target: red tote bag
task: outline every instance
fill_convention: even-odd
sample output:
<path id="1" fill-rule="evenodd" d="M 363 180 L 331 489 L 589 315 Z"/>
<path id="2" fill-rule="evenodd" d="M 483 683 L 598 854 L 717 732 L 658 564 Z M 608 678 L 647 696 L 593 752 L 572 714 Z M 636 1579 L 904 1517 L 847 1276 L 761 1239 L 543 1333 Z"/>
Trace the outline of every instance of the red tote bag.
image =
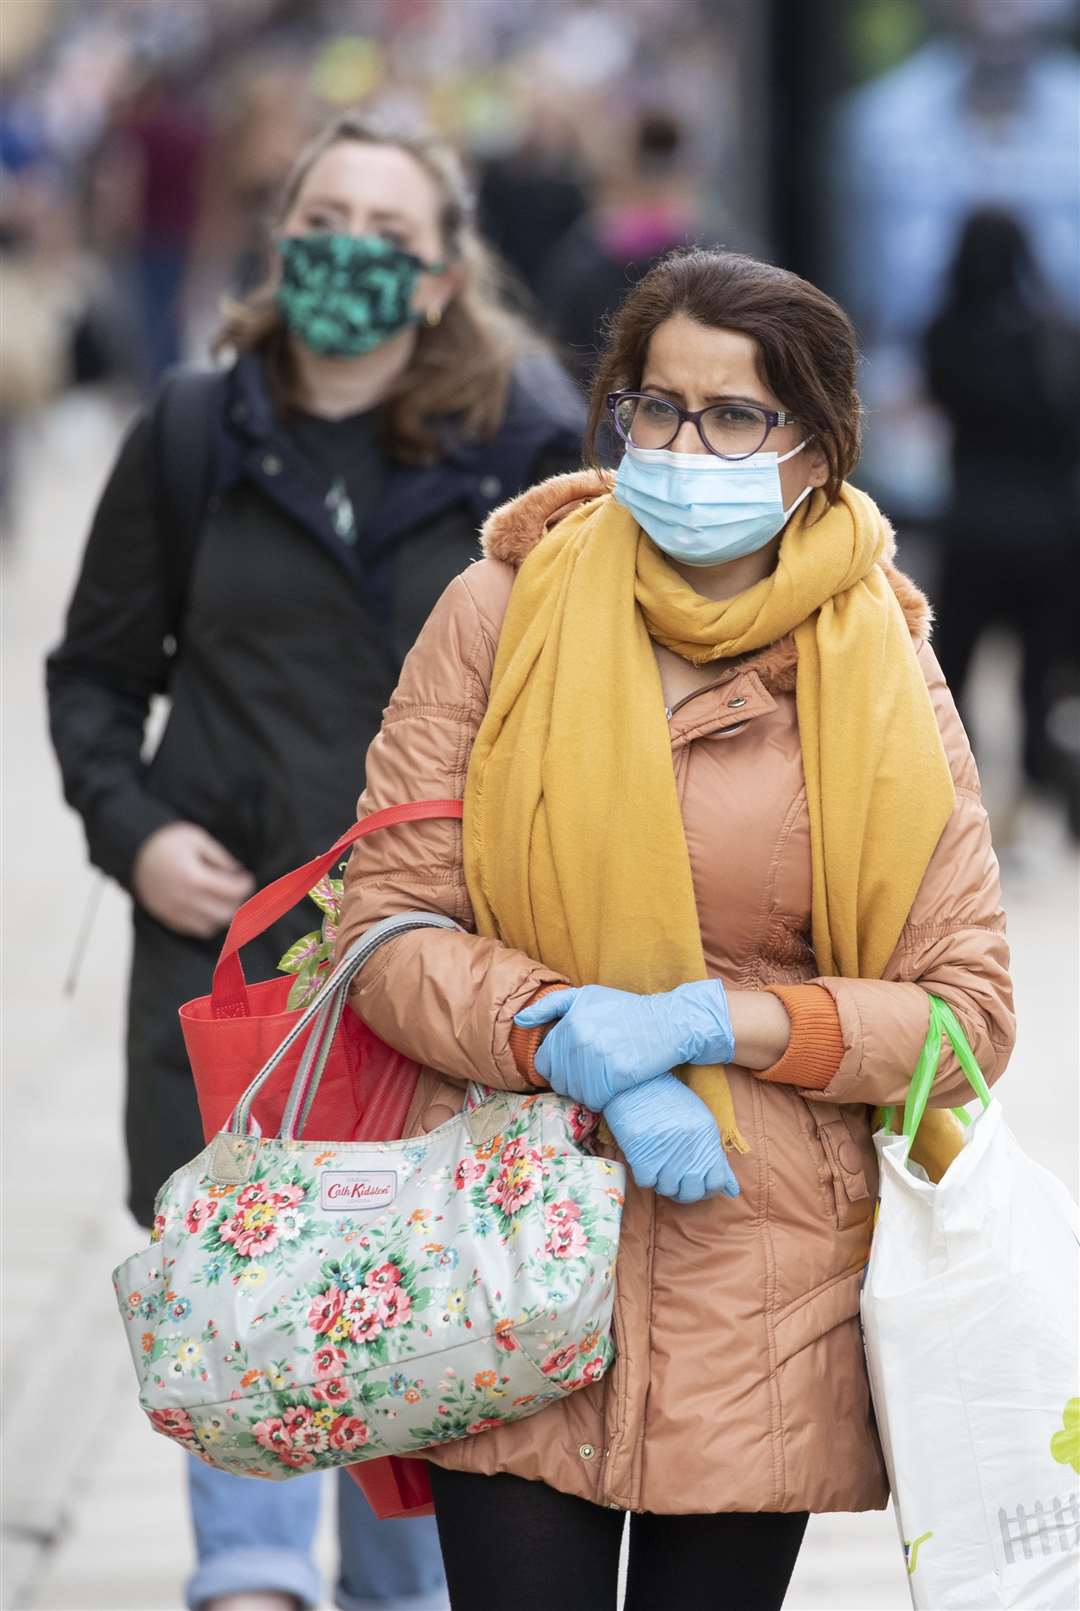
<path id="1" fill-rule="evenodd" d="M 216 964 L 211 993 L 182 1005 L 180 1019 L 206 1140 L 223 1127 L 252 1079 L 288 1034 L 300 1013 L 285 1006 L 292 981 L 286 976 L 248 985 L 240 962 L 239 950 L 294 907 L 352 845 L 370 833 L 408 821 L 462 818 L 461 800 L 431 800 L 390 807 L 355 824 L 322 854 L 258 892 L 236 912 Z M 399 1139 L 417 1082 L 419 1066 L 382 1042 L 347 1006 L 305 1128 L 307 1134 L 323 1141 Z M 431 1491 L 424 1463 L 389 1457 L 348 1468 L 379 1518 L 431 1514 Z M 263 1134 L 276 1134 L 304 1046 L 292 1047 L 256 1101 L 254 1112 Z"/>
<path id="2" fill-rule="evenodd" d="M 180 1019 L 206 1140 L 223 1127 L 247 1085 L 288 1034 L 300 1013 L 285 1006 L 292 982 L 286 975 L 248 985 L 238 952 L 298 904 L 352 844 L 372 833 L 405 822 L 437 818 L 461 819 L 463 808 L 460 799 L 408 802 L 376 813 L 351 826 L 326 852 L 263 888 L 237 910 L 214 971 L 211 993 L 182 1005 Z M 384 1044 L 350 1009 L 346 1010 L 306 1127 L 309 1135 L 325 1140 L 394 1139 L 399 1135 L 418 1074 L 416 1065 Z M 303 1048 L 293 1046 L 256 1102 L 255 1114 L 264 1134 L 275 1134 Z"/>

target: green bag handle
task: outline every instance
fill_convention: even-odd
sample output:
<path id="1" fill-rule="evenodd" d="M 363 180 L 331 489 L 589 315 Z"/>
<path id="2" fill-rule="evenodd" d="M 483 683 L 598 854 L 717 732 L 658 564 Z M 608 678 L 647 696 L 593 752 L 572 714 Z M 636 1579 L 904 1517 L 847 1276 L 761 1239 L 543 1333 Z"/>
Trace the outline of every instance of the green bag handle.
<path id="1" fill-rule="evenodd" d="M 908 1139 L 913 1139 L 922 1121 L 939 1064 L 943 1040 L 947 1038 L 965 1075 L 985 1109 L 991 1104 L 991 1094 L 962 1028 L 948 1003 L 932 994 L 929 998 L 929 1029 L 912 1077 L 904 1109 L 902 1132 Z M 882 1109 L 882 1123 L 889 1131 L 894 1128 L 894 1107 Z M 968 1126 L 972 1120 L 963 1107 L 951 1110 L 961 1123 Z"/>

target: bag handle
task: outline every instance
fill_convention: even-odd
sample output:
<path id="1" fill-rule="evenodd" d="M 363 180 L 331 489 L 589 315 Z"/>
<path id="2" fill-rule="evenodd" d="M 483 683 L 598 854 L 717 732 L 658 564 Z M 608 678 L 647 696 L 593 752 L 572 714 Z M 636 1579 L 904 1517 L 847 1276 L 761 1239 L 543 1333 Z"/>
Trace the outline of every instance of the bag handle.
<path id="1" fill-rule="evenodd" d="M 401 934 L 425 928 L 461 929 L 458 924 L 443 914 L 431 912 L 415 912 L 393 916 L 379 922 L 358 937 L 245 1090 L 222 1128 L 234 1135 L 259 1134 L 252 1112 L 254 1100 L 294 1043 L 310 1027 L 310 1033 L 283 1112 L 279 1133 L 281 1139 L 294 1140 L 300 1136 L 312 1107 L 346 1003 L 349 989 L 357 973 L 382 945 Z"/>
<path id="2" fill-rule="evenodd" d="M 993 1099 L 964 1032 L 951 1007 L 941 998 L 929 995 L 929 1029 L 912 1076 L 904 1108 L 902 1134 L 910 1140 L 914 1139 L 925 1113 L 933 1083 L 939 1066 L 943 1042 L 947 1038 L 969 1083 L 985 1109 Z M 883 1126 L 890 1131 L 893 1127 L 894 1107 L 886 1107 L 882 1114 Z M 965 1109 L 960 1107 L 951 1110 L 962 1124 L 969 1125 L 971 1120 Z"/>
<path id="3" fill-rule="evenodd" d="M 401 823 L 432 819 L 462 819 L 464 802 L 458 798 L 408 802 L 383 809 L 355 823 L 326 851 L 260 890 L 240 907 L 233 918 L 215 968 L 211 996 L 211 1008 L 214 1018 L 250 1017 L 245 978 L 238 951 L 293 908 L 328 871 L 343 852 L 369 834 Z"/>

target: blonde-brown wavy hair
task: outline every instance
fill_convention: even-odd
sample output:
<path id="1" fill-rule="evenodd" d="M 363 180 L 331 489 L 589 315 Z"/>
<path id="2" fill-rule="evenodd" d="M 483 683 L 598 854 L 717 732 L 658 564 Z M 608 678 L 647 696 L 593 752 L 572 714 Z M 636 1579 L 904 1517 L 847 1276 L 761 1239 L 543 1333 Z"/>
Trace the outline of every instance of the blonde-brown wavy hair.
<path id="1" fill-rule="evenodd" d="M 287 217 L 310 170 L 324 153 L 341 142 L 394 147 L 408 154 L 433 179 L 440 197 L 439 225 L 446 259 L 457 267 L 464 280 L 435 327 L 420 325 L 413 357 L 384 404 L 384 442 L 395 457 L 407 462 L 430 462 L 440 454 L 436 422 L 451 416 L 464 436 L 480 441 L 495 435 L 503 419 L 513 364 L 519 354 L 542 346 L 522 319 L 508 311 L 501 300 L 506 276 L 476 230 L 473 197 L 461 162 L 455 151 L 438 137 L 394 132 L 353 112 L 335 118 L 301 153 L 285 183 L 275 213 L 275 224 Z M 286 409 L 295 402 L 295 377 L 285 322 L 275 303 L 276 280 L 272 275 L 242 300 L 227 303 L 224 322 L 214 342 L 214 352 L 259 350 L 266 361 L 275 404 Z"/>

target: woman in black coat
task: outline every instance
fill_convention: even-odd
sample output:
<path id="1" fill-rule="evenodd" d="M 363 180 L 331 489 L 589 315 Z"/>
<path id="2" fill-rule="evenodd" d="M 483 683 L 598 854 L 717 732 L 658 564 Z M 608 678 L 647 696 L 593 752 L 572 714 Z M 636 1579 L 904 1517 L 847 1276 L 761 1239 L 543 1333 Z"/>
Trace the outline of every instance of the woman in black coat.
<path id="1" fill-rule="evenodd" d="M 1014 629 L 1021 647 L 1022 764 L 1026 782 L 1036 786 L 1062 784 L 1076 793 L 1077 778 L 1059 775 L 1046 721 L 1056 693 L 1076 692 L 1080 609 L 1080 334 L 1055 308 L 1021 223 L 1010 214 L 990 208 L 977 210 L 965 221 L 950 270 L 944 301 L 925 337 L 928 390 L 951 425 L 953 486 L 942 524 L 944 547 L 934 647 L 964 715 L 964 687 L 975 648 L 987 628 L 1000 624 Z"/>
<path id="2" fill-rule="evenodd" d="M 91 860 L 133 893 L 135 935 L 128 1019 L 126 1124 L 132 1213 L 148 1225 L 159 1184 L 203 1145 L 197 1110 L 177 1020 L 178 1005 L 207 991 L 223 932 L 237 906 L 256 888 L 323 850 L 352 820 L 364 780 L 357 761 L 375 735 L 409 647 L 449 580 L 479 555 L 476 530 L 492 508 L 540 478 L 578 466 L 583 412 L 574 388 L 543 349 L 499 306 L 491 264 L 472 226 L 469 199 L 455 158 L 433 141 L 388 139 L 349 117 L 338 122 L 302 157 L 285 191 L 272 282 L 232 311 L 222 338 L 235 357 L 228 369 L 175 376 L 127 437 L 97 510 L 62 642 L 47 661 L 51 727 L 67 798 L 83 818 Z M 314 916 L 301 909 L 246 952 L 249 975 L 264 978 Z M 150 761 L 143 759 L 144 729 L 153 696 L 167 692 L 172 705 L 161 742 Z"/>

